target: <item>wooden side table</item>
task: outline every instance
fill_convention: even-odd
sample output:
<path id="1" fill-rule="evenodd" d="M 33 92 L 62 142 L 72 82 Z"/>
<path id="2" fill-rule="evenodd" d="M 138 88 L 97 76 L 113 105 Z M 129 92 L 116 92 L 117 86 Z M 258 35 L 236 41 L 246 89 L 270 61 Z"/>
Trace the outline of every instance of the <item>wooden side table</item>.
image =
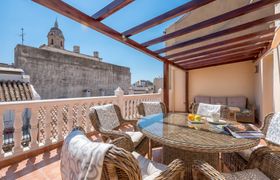
<path id="1" fill-rule="evenodd" d="M 228 107 L 230 112 L 230 119 L 234 119 L 232 120 L 236 121 L 236 113 L 240 112 L 240 108 L 236 107 Z"/>

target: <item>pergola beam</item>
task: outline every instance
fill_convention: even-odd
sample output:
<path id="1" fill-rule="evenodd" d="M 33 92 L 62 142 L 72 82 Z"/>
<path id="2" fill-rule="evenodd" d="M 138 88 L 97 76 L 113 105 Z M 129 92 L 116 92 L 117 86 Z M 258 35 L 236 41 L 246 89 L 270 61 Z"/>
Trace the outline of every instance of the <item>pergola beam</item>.
<path id="1" fill-rule="evenodd" d="M 133 40 L 132 39 L 123 37 L 123 35 L 117 31 L 113 29 L 98 21 L 82 12 L 66 3 L 60 0 L 32 0 L 35 2 L 55 11 L 58 13 L 63 15 L 95 30 L 109 37 L 129 46 L 150 56 L 161 61 L 175 66 L 181 69 L 184 69 L 165 58 L 152 51 Z"/>
<path id="2" fill-rule="evenodd" d="M 251 40 L 243 42 L 228 46 L 226 46 L 219 48 L 194 54 L 189 55 L 176 58 L 171 61 L 176 62 L 178 62 L 184 60 L 190 60 L 194 58 L 206 57 L 211 56 L 215 56 L 233 51 L 243 50 L 248 48 L 250 49 L 258 47 L 263 47 L 267 46 L 270 41 L 272 41 L 272 38 L 274 37 L 269 37 L 267 38 Z M 259 44 L 256 44 L 257 43 Z"/>
<path id="3" fill-rule="evenodd" d="M 226 45 L 235 43 L 246 40 L 254 38 L 254 39 L 258 40 L 260 36 L 264 36 L 269 35 L 274 33 L 275 29 L 276 28 L 271 28 L 269 29 L 263 30 L 256 32 L 229 39 L 217 42 L 210 44 L 187 50 L 172 54 L 165 56 L 164 57 L 168 59 L 176 57 L 181 56 L 188 54 L 191 54 L 195 52 L 202 51 L 209 49 L 214 49 L 212 48 L 220 47 Z"/>
<path id="4" fill-rule="evenodd" d="M 141 44 L 144 46 L 149 46 L 180 36 L 202 29 L 210 26 L 215 25 L 234 18 L 253 12 L 263 7 L 274 3 L 279 2 L 279 0 L 262 0 L 256 2 L 231 11 L 215 17 L 206 20 L 196 24 L 190 26 L 162 36 L 155 38 L 144 43 Z"/>
<path id="5" fill-rule="evenodd" d="M 193 61 L 189 61 L 181 63 L 181 67 L 182 65 L 183 67 L 195 64 L 204 63 L 210 63 L 218 61 L 218 62 L 230 59 L 233 59 L 245 57 L 249 56 L 258 55 L 261 50 L 260 48 L 257 52 L 257 50 L 248 52 L 244 52 L 232 54 L 224 56 L 217 57 L 211 58 L 207 58 L 199 60 Z"/>
<path id="6" fill-rule="evenodd" d="M 183 15 L 181 14 L 187 13 L 191 11 L 207 4 L 216 0 L 193 0 L 191 1 L 186 3 L 178 7 L 167 12 L 152 19 L 147 21 L 128 30 L 122 33 L 124 36 L 129 37 L 138 33 L 167 21 L 178 16 Z"/>
<path id="7" fill-rule="evenodd" d="M 256 51 L 258 50 L 259 52 L 266 48 L 268 44 L 269 43 L 265 43 L 260 45 L 249 47 L 243 47 L 247 49 L 240 48 L 232 50 L 231 50 L 224 52 L 219 52 L 211 54 L 207 56 L 198 57 L 190 59 L 185 59 L 178 62 L 175 62 L 180 64 L 182 63 L 193 62 L 208 60 L 212 58 L 214 58 L 226 56 L 233 54 L 244 52 L 247 53 L 247 52 Z"/>
<path id="8" fill-rule="evenodd" d="M 135 0 L 115 0 L 109 4 L 94 14 L 95 15 L 90 16 L 98 21 L 101 21 L 107 17 L 111 15 L 120 9 L 126 6 Z"/>
<path id="9" fill-rule="evenodd" d="M 263 47 L 261 48 L 259 48 L 251 50 L 247 50 L 236 52 L 231 53 L 229 54 L 213 57 L 202 58 L 198 58 L 194 60 L 190 60 L 182 62 L 178 63 L 183 66 L 197 63 L 202 62 L 210 62 L 218 60 L 216 61 L 218 61 L 222 59 L 230 59 L 234 58 L 247 56 L 249 54 L 257 54 L 265 48 Z"/>
<path id="10" fill-rule="evenodd" d="M 252 60 L 256 59 L 255 55 L 251 56 L 245 57 L 234 59 L 229 59 L 217 62 L 213 62 L 206 64 L 207 63 L 203 64 L 202 63 L 192 66 L 186 66 L 185 69 L 187 70 L 191 70 L 204 68 L 216 66 L 228 64 L 242 62 L 248 61 L 252 61 Z"/>
<path id="11" fill-rule="evenodd" d="M 280 19 L 280 13 L 277 14 L 269 16 L 256 20 L 243 24 L 230 28 L 220 31 L 210 34 L 197 38 L 182 42 L 171 46 L 154 51 L 155 52 L 159 54 L 162 53 L 172 50 L 184 47 L 198 43 L 216 38 L 224 36 L 238 32 L 254 27 L 261 24 L 270 22 L 275 20 Z"/>

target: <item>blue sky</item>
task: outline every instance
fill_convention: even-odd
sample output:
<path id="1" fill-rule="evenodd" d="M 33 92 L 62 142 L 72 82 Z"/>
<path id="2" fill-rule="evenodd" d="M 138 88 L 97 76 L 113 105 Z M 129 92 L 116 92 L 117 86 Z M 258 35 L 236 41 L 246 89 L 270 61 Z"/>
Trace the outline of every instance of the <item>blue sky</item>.
<path id="1" fill-rule="evenodd" d="M 53 25 L 57 17 L 59 25 L 64 34 L 65 40 L 65 49 L 72 50 L 74 45 L 79 45 L 81 48 L 81 53 L 92 55 L 93 51 L 99 51 L 101 57 L 107 62 L 119 65 L 130 67 L 132 78 L 132 83 L 140 79 L 153 80 L 154 77 L 162 76 L 163 70 L 163 64 L 155 59 L 129 47 L 108 37 L 82 25 L 70 19 L 60 15 L 53 11 L 35 3 L 30 0 L 2 0 L 0 3 L 1 30 L 0 37 L 0 62 L 12 64 L 14 60 L 14 49 L 17 44 L 21 43 L 20 30 L 23 26 L 25 34 L 25 45 L 36 47 L 47 43 L 47 34 L 49 30 Z M 189 0 L 135 0 L 135 1 L 116 13 L 105 19 L 103 23 L 121 32 L 174 8 L 187 2 Z M 66 0 L 64 1 L 79 9 L 90 16 L 106 5 L 112 0 Z M 138 34 L 132 37 L 132 39 L 142 42 L 161 35 L 166 28 L 179 18 L 176 18 L 160 25 Z M 150 48 L 154 50 L 164 46 L 164 44 L 159 44 Z"/>

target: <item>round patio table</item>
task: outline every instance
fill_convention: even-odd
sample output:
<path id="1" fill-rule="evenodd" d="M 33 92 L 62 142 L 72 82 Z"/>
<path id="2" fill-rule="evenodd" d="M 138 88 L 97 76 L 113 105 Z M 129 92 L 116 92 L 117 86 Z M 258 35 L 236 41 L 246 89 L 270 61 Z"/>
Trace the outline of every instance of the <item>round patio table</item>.
<path id="1" fill-rule="evenodd" d="M 163 163 L 168 164 L 177 158 L 183 160 L 186 166 L 186 174 L 185 179 L 192 179 L 191 168 L 194 160 L 203 160 L 209 163 L 214 167 L 219 169 L 219 153 L 237 152 L 243 150 L 248 149 L 259 144 L 259 139 L 238 139 L 226 134 L 222 132 L 222 128 L 218 126 L 210 124 L 206 122 L 202 124 L 196 124 L 190 123 L 187 119 L 187 114 L 179 113 L 170 113 L 168 114 L 159 114 L 143 117 L 138 122 L 138 126 L 141 132 L 151 140 L 158 142 L 163 145 Z M 230 122 L 234 124 L 238 122 Z"/>

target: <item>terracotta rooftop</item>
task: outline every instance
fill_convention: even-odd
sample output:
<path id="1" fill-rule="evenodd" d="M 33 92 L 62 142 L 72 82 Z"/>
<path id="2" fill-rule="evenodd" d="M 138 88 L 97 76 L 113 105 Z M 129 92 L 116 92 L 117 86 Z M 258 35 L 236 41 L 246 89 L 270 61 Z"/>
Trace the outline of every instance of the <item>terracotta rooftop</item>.
<path id="1" fill-rule="evenodd" d="M 30 83 L 23 82 L 17 81 L 0 81 L 0 102 L 15 101 L 33 100 L 32 92 L 31 88 Z"/>

